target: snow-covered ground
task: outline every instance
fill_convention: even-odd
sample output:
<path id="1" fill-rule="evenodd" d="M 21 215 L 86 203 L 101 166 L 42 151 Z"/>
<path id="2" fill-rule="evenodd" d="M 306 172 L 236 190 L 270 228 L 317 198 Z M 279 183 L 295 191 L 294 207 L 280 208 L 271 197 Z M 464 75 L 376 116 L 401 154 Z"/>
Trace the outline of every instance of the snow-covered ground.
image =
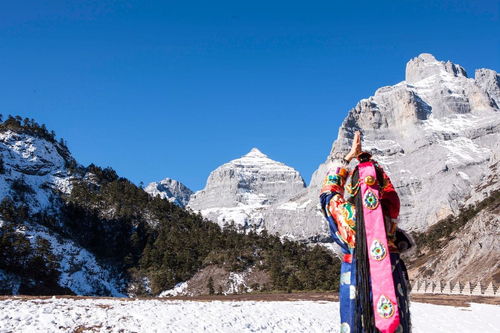
<path id="1" fill-rule="evenodd" d="M 0 332 L 177 332 L 339 332 L 338 323 L 338 302 L 302 301 L 265 302 L 255 301 L 203 301 L 99 299 L 12 299 L 0 300 Z M 442 306 L 419 303 L 412 303 L 413 333 L 480 332 L 500 332 L 500 306 L 473 303 L 470 307 L 458 307 Z"/>

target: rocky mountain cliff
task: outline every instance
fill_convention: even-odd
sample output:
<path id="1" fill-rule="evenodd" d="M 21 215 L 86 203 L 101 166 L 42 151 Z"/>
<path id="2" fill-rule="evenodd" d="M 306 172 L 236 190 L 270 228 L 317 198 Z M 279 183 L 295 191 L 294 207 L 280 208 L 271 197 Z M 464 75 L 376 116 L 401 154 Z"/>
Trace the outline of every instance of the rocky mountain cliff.
<path id="1" fill-rule="evenodd" d="M 499 162 L 490 166 L 491 174 L 482 181 L 475 189 L 474 193 L 455 217 L 451 215 L 433 225 L 425 231 L 414 234 L 417 244 L 417 251 L 406 258 L 409 269 L 409 274 L 411 279 L 439 281 L 455 283 L 459 281 L 463 284 L 467 282 L 480 283 L 485 286 L 492 282 L 497 286 L 500 282 L 500 245 L 497 241 L 500 237 L 500 190 L 496 189 L 490 192 L 485 199 L 476 200 L 484 194 L 483 189 L 490 189 L 498 185 Z"/>
<path id="2" fill-rule="evenodd" d="M 408 229 L 422 230 L 450 214 L 456 214 L 482 180 L 491 174 L 490 167 L 499 159 L 500 116 L 498 104 L 498 74 L 493 71 L 484 69 L 477 71 L 475 79 L 467 78 L 465 70 L 459 65 L 438 61 L 431 54 L 423 54 L 407 63 L 406 80 L 394 86 L 378 89 L 373 97 L 360 101 L 344 121 L 329 158 L 342 154 L 347 148 L 354 129 L 361 129 L 364 134 L 364 144 L 384 166 L 397 186 L 403 203 L 401 224 Z M 483 189 L 483 197 L 488 193 L 493 189 Z M 319 183 L 320 176 L 318 172 L 314 182 Z"/>

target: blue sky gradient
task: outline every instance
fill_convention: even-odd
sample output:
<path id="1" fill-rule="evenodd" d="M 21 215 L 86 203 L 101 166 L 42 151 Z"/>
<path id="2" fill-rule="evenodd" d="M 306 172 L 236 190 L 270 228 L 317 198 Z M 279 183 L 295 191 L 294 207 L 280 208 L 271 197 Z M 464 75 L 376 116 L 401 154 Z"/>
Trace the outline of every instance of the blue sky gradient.
<path id="1" fill-rule="evenodd" d="M 20 1 L 0 3 L 0 113 L 33 117 L 66 140 L 75 158 L 81 163 L 113 167 L 121 175 L 137 183 L 154 181 L 169 177 L 179 180 L 195 191 L 202 188 L 210 171 L 223 163 L 245 154 L 255 146 L 271 157 L 298 169 L 308 183 L 312 173 L 328 154 L 342 120 L 359 99 L 372 95 L 377 88 L 404 80 L 405 63 L 422 52 L 433 53 L 439 60 L 450 60 L 465 67 L 470 77 L 480 67 L 500 69 L 499 1 L 225 1 L 35 1 Z"/>

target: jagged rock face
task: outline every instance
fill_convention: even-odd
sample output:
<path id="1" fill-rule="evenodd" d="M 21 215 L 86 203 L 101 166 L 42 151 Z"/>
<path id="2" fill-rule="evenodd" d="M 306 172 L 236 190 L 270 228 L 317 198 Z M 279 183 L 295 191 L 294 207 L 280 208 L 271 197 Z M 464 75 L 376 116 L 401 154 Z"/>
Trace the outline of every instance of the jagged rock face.
<path id="1" fill-rule="evenodd" d="M 489 69 L 478 69 L 475 73 L 475 81 L 478 86 L 484 91 L 488 93 L 491 99 L 495 101 L 497 107 L 500 107 L 500 75 L 494 71 Z"/>
<path id="2" fill-rule="evenodd" d="M 188 203 L 191 196 L 193 192 L 183 184 L 175 180 L 168 178 L 166 178 L 158 182 L 153 182 L 149 184 L 143 189 L 153 197 L 159 195 L 162 199 L 166 199 L 175 204 L 181 207 L 185 207 Z"/>
<path id="3" fill-rule="evenodd" d="M 491 70 L 481 69 L 476 72 L 476 79 L 467 78 L 465 70 L 458 65 L 439 61 L 429 54 L 423 54 L 409 62 L 406 69 L 406 80 L 395 85 L 378 89 L 374 96 L 361 100 L 348 114 L 339 130 L 339 134 L 326 161 L 314 173 L 309 188 L 287 202 L 266 211 L 264 215 L 266 227 L 272 231 L 305 239 L 328 239 L 327 229 L 318 207 L 318 194 L 329 160 L 344 156 L 349 150 L 355 129 L 363 132 L 363 148 L 371 152 L 389 174 L 400 195 L 402 204 L 400 220 L 402 227 L 411 230 L 422 230 L 450 214 L 456 214 L 470 196 L 479 201 L 498 186 L 498 182 L 494 182 L 487 188 L 477 189 L 480 182 L 492 173 L 491 166 L 500 159 L 500 112 L 497 101 L 500 97 L 498 74 Z"/>
<path id="4" fill-rule="evenodd" d="M 480 213 L 474 218 L 470 220 L 464 228 L 465 232 L 457 235 L 435 256 L 430 256 L 422 268 L 424 272 L 431 272 L 429 278 L 433 280 L 439 280 L 456 282 L 457 281 L 467 281 L 480 282 L 485 285 L 492 281 L 497 285 L 500 281 L 500 269 L 498 266 L 500 259 L 500 245 L 498 241 L 500 234 L 500 208 L 493 211 L 484 211 Z M 420 272 L 412 272 L 416 278 L 426 276 Z"/>
<path id="5" fill-rule="evenodd" d="M 274 203 L 288 199 L 305 188 L 305 184 L 299 173 L 292 168 L 269 158 L 255 147 L 246 155 L 223 165 L 212 172 L 208 178 L 206 187 L 192 195 L 189 204 L 190 208 L 215 221 L 222 225 L 233 221 L 237 224 L 244 226 L 251 226 L 262 227 L 263 219 L 262 212 L 268 207 Z"/>
<path id="6" fill-rule="evenodd" d="M 465 69 L 459 65 L 454 64 L 449 61 L 445 62 L 441 62 L 437 61 L 433 55 L 424 53 L 411 60 L 407 63 L 406 70 L 406 83 L 413 84 L 427 78 L 431 77 L 442 72 L 444 72 L 455 77 L 467 77 Z"/>

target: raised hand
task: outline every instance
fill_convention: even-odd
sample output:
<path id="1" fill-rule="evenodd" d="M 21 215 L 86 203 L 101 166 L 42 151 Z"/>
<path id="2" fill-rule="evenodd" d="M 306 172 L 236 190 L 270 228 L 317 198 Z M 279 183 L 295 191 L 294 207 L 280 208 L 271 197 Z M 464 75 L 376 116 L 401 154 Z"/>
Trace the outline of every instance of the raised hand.
<path id="1" fill-rule="evenodd" d="M 354 136 L 350 152 L 345 156 L 346 161 L 351 161 L 352 159 L 356 157 L 362 152 L 361 137 L 361 133 L 360 131 L 356 131 L 354 135 Z"/>

